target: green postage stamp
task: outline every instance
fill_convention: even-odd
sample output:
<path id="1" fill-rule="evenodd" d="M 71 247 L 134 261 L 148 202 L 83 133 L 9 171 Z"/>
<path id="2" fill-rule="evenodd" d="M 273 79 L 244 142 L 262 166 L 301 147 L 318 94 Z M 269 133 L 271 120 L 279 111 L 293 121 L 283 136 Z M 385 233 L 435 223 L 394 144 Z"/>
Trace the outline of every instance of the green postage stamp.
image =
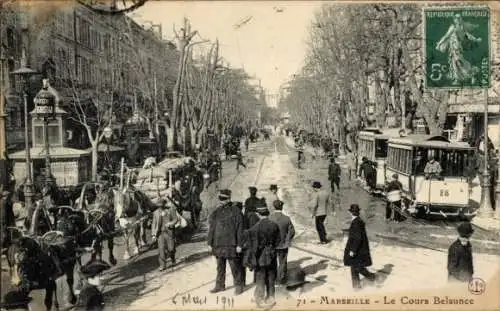
<path id="1" fill-rule="evenodd" d="M 425 80 L 427 88 L 490 88 L 490 12 L 488 7 L 481 7 L 437 7 L 424 9 L 424 26 L 426 73 Z"/>

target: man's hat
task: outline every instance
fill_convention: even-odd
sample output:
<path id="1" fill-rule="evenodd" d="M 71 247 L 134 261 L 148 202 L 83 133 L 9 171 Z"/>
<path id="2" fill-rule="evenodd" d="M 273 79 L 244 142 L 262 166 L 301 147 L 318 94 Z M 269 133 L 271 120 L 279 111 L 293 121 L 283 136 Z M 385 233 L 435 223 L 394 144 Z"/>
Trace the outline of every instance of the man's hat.
<path id="1" fill-rule="evenodd" d="M 269 208 L 268 210 L 267 206 L 260 206 L 256 208 L 256 212 L 260 214 L 264 214 L 269 212 Z"/>
<path id="2" fill-rule="evenodd" d="M 251 186 L 248 188 L 251 193 L 256 193 L 257 192 L 257 188 L 253 186 Z"/>
<path id="3" fill-rule="evenodd" d="M 292 270 L 288 272 L 287 279 L 286 287 L 287 289 L 291 289 L 307 283 L 309 283 L 305 280 L 306 274 L 302 269 L 292 269 Z"/>
<path id="4" fill-rule="evenodd" d="M 398 179 L 399 175 L 398 174 L 394 174 L 393 173 L 392 178 L 397 179 Z"/>
<path id="5" fill-rule="evenodd" d="M 231 192 L 232 194 L 231 190 L 227 189 L 223 189 L 219 191 L 219 199 L 230 199 L 231 197 Z"/>
<path id="6" fill-rule="evenodd" d="M 32 298 L 28 296 L 28 293 L 21 291 L 15 290 L 11 290 L 4 295 L 2 304 L 1 302 L 0 304 L 0 308 L 9 310 L 14 309 L 28 308 L 29 303 L 33 300 Z"/>
<path id="7" fill-rule="evenodd" d="M 279 187 L 275 184 L 271 184 L 269 190 L 277 190 L 278 188 Z"/>
<path id="8" fill-rule="evenodd" d="M 349 209 L 349 213 L 350 212 L 354 215 L 359 216 L 360 212 L 360 208 L 358 204 L 351 204 Z"/>
<path id="9" fill-rule="evenodd" d="M 460 224 L 457 229 L 458 232 L 461 237 L 467 237 L 471 235 L 474 231 L 471 224 L 468 222 L 464 222 Z"/>
<path id="10" fill-rule="evenodd" d="M 321 183 L 318 181 L 314 181 L 312 185 L 312 187 L 318 189 L 322 187 Z"/>
<path id="11" fill-rule="evenodd" d="M 275 200 L 273 203 L 274 208 L 278 209 L 283 207 L 284 204 L 283 201 L 279 200 Z"/>

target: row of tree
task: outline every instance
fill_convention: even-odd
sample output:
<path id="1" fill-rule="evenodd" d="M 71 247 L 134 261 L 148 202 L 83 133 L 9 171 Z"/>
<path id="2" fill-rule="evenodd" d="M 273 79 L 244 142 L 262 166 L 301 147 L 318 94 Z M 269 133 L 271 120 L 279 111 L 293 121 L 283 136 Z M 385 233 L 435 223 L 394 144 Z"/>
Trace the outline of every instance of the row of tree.
<path id="1" fill-rule="evenodd" d="M 295 75 L 286 87 L 288 95 L 280 103 L 290 112 L 292 120 L 312 132 L 325 133 L 338 140 L 342 151 L 348 145 L 354 145 L 356 133 L 361 124 L 370 123 L 367 113 L 367 104 L 371 102 L 375 103 L 375 127 L 385 127 L 389 115 L 394 122 L 394 126 L 412 129 L 412 121 L 416 115 L 424 117 L 431 134 L 441 134 L 445 121 L 449 97 L 454 91 L 445 90 L 429 91 L 423 89 L 422 82 L 424 61 L 421 53 L 423 41 L 422 24 L 422 5 L 415 3 L 409 4 L 326 4 L 317 12 L 309 30 L 308 51 L 304 66 L 299 74 Z M 369 86 L 374 88 L 375 98 L 369 96 Z"/>

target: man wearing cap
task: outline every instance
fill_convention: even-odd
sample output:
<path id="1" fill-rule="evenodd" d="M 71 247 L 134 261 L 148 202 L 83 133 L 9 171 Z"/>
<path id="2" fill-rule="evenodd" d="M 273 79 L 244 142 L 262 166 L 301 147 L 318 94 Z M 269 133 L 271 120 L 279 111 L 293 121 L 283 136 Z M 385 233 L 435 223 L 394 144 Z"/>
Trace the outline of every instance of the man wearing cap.
<path id="1" fill-rule="evenodd" d="M 457 229 L 460 237 L 450 245 L 448 252 L 448 262 L 447 266 L 448 272 L 448 280 L 452 282 L 469 282 L 472 278 L 474 272 L 473 263 L 472 247 L 469 240 L 474 231 L 471 224 L 467 222 L 460 224 Z"/>
<path id="2" fill-rule="evenodd" d="M 177 216 L 177 212 L 172 203 L 162 198 L 159 203 L 159 208 L 153 213 L 152 232 L 153 240 L 158 240 L 160 272 L 166 270 L 167 253 L 171 260 L 171 266 L 176 265 L 175 251 L 176 253 L 175 236 L 175 225 L 180 221 Z"/>
<path id="3" fill-rule="evenodd" d="M 283 285 L 286 283 L 287 269 L 287 260 L 288 250 L 291 244 L 291 242 L 295 234 L 295 230 L 292 222 L 289 216 L 283 214 L 283 207 L 284 203 L 276 199 L 273 203 L 275 211 L 269 218 L 269 219 L 277 224 L 280 230 L 280 243 L 277 248 L 278 269 L 277 282 L 278 284 Z"/>
<path id="4" fill-rule="evenodd" d="M 329 203 L 330 198 L 328 192 L 322 189 L 322 184 L 318 181 L 313 181 L 312 187 L 314 192 L 310 204 L 312 211 L 312 216 L 315 220 L 315 224 L 321 244 L 325 244 L 328 243 L 326 230 L 324 224 L 327 214 Z"/>
<path id="5" fill-rule="evenodd" d="M 385 217 L 386 221 L 395 220 L 393 221 L 398 221 L 398 222 L 402 220 L 402 216 L 398 210 L 396 209 L 401 209 L 402 205 L 400 200 L 398 201 L 394 201 L 392 202 L 388 201 L 386 205 L 386 213 Z M 393 179 L 387 184 L 386 191 L 388 193 L 395 191 L 399 191 L 401 192 L 403 188 L 401 182 L 399 181 L 398 174 L 393 174 L 392 177 Z"/>
<path id="6" fill-rule="evenodd" d="M 427 179 L 439 177 L 440 173 L 441 175 L 442 170 L 441 166 L 439 162 L 435 160 L 434 156 L 430 156 L 428 161 L 424 169 L 424 173 Z"/>
<path id="7" fill-rule="evenodd" d="M 351 267 L 351 275 L 353 288 L 356 290 L 361 289 L 360 274 L 372 281 L 376 281 L 376 274 L 368 271 L 366 268 L 372 265 L 372 261 L 369 246 L 368 238 L 366 232 L 365 222 L 359 217 L 360 213 L 359 205 L 355 204 L 352 204 L 349 209 L 352 216 L 352 221 L 349 230 L 348 239 L 345 248 L 343 262 L 344 260 L 344 265 Z"/>
<path id="8" fill-rule="evenodd" d="M 336 186 L 338 191 L 340 187 L 341 169 L 340 165 L 336 162 L 336 158 L 337 157 L 333 156 L 330 159 L 330 163 L 328 169 L 328 178 L 330 182 L 331 186 L 331 190 L 332 194 L 335 190 Z"/>
<path id="9" fill-rule="evenodd" d="M 274 304 L 275 290 L 275 284 L 277 272 L 277 254 L 276 250 L 280 243 L 280 231 L 279 226 L 268 218 L 270 213 L 266 206 L 256 208 L 260 219 L 258 223 L 248 230 L 249 236 L 256 242 L 252 244 L 253 252 L 256 256 L 256 265 L 255 269 L 256 281 L 256 287 L 254 295 L 258 307 L 261 307 L 263 303 Z"/>
<path id="10" fill-rule="evenodd" d="M 255 212 L 257 207 L 257 206 L 261 204 L 261 199 L 257 197 L 257 188 L 253 186 L 248 187 L 250 195 L 245 201 L 244 206 L 245 210 L 245 214 L 248 212 Z"/>
<path id="11" fill-rule="evenodd" d="M 229 262 L 233 277 L 235 288 L 236 286 L 235 294 L 238 295 L 243 292 L 244 285 L 242 259 L 241 255 L 243 243 L 243 234 L 244 226 L 243 215 L 240 209 L 231 203 L 231 190 L 224 189 L 219 192 L 220 205 L 212 212 L 209 219 L 208 244 L 217 261 L 217 275 L 215 288 L 211 290 L 211 293 L 217 293 L 225 290 L 226 262 Z"/>

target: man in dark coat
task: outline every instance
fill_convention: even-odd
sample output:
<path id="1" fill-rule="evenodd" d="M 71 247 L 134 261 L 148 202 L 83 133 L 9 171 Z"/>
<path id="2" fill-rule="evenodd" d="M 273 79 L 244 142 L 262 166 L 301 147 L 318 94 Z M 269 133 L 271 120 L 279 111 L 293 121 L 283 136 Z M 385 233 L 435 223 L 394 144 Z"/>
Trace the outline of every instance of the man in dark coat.
<path id="1" fill-rule="evenodd" d="M 473 263 L 472 247 L 469 240 L 474 231 L 470 223 L 466 222 L 459 225 L 458 228 L 459 238 L 450 245 L 448 252 L 448 262 L 447 266 L 448 270 L 448 281 L 469 282 L 472 278 L 474 272 Z"/>
<path id="2" fill-rule="evenodd" d="M 359 170 L 358 176 L 360 177 L 363 175 L 367 184 L 370 188 L 370 190 L 374 190 L 376 187 L 376 171 L 373 166 L 371 162 L 365 157 L 362 158 L 362 163 Z"/>
<path id="3" fill-rule="evenodd" d="M 256 264 L 255 270 L 256 278 L 256 287 L 254 295 L 258 307 L 261 307 L 263 303 L 274 304 L 275 290 L 275 284 L 277 272 L 277 256 L 276 249 L 280 243 L 280 230 L 277 224 L 268 219 L 269 211 L 267 207 L 259 207 L 257 211 L 260 221 L 247 231 L 253 242 L 251 245 L 254 256 L 255 254 Z"/>
<path id="4" fill-rule="evenodd" d="M 2 241 L 2 247 L 7 247 L 10 243 L 10 234 L 8 234 L 6 228 L 9 227 L 16 227 L 16 222 L 15 217 L 13 209 L 13 204 L 11 198 L 11 192 L 3 190 L 1 194 L 0 202 L 0 206 L 2 215 L 1 219 Z"/>
<path id="5" fill-rule="evenodd" d="M 261 204 L 261 199 L 257 197 L 257 188 L 252 186 L 248 188 L 250 193 L 250 197 L 248 197 L 245 201 L 244 208 L 245 206 L 245 214 L 249 213 L 250 212 L 255 212 L 257 207 Z"/>
<path id="6" fill-rule="evenodd" d="M 376 275 L 365 268 L 372 265 L 368 239 L 366 232 L 365 223 L 359 216 L 360 214 L 360 207 L 356 204 L 352 204 L 349 209 L 352 216 L 352 221 L 349 230 L 348 240 L 344 252 L 344 265 L 351 267 L 351 275 L 353 288 L 357 290 L 361 289 L 360 274 L 372 281 L 376 281 Z"/>
<path id="7" fill-rule="evenodd" d="M 328 178 L 331 184 L 331 192 L 333 193 L 335 190 L 335 185 L 338 191 L 340 188 L 341 169 L 340 165 L 336 162 L 336 158 L 337 157 L 333 156 L 330 159 L 330 163 L 328 169 Z"/>
<path id="8" fill-rule="evenodd" d="M 280 243 L 277 248 L 278 269 L 277 282 L 278 284 L 282 285 L 286 284 L 287 278 L 287 260 L 288 250 L 291 244 L 291 242 L 295 234 L 295 230 L 292 222 L 289 216 L 283 214 L 283 207 L 284 203 L 276 199 L 273 203 L 275 211 L 269 218 L 269 219 L 277 224 L 280 230 Z"/>
<path id="9" fill-rule="evenodd" d="M 238 295 L 243 292 L 244 284 L 242 269 L 243 270 L 240 253 L 242 252 L 243 232 L 244 221 L 242 213 L 240 209 L 231 203 L 231 190 L 225 189 L 220 191 L 219 195 L 220 205 L 213 212 L 210 216 L 209 223 L 208 240 L 208 244 L 217 260 L 217 275 L 215 288 L 210 293 L 220 292 L 225 290 L 225 284 L 226 262 L 228 261 L 233 275 L 234 283 L 236 287 L 235 294 Z"/>

